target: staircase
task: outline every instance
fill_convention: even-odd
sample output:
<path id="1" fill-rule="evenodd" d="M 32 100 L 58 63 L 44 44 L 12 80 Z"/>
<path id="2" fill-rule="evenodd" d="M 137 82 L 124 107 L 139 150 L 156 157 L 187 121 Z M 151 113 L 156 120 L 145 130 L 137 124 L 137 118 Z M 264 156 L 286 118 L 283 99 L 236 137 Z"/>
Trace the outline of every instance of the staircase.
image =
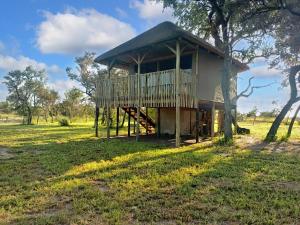
<path id="1" fill-rule="evenodd" d="M 155 131 L 155 124 L 154 120 L 150 117 L 145 114 L 147 113 L 142 110 L 140 110 L 140 125 L 142 125 L 146 130 L 148 134 L 154 133 Z M 137 121 L 137 108 L 122 107 L 122 109 L 136 121 Z"/>

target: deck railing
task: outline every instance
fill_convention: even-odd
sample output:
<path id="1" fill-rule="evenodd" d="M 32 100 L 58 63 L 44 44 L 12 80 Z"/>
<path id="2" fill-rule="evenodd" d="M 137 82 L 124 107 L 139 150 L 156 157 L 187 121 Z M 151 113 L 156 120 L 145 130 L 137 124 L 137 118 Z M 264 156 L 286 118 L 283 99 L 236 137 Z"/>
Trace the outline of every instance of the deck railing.
<path id="1" fill-rule="evenodd" d="M 113 107 L 126 106 L 136 107 L 140 100 L 140 106 L 151 107 L 175 107 L 176 98 L 175 97 L 175 70 L 168 70 L 138 75 L 136 74 L 123 77 L 116 77 L 108 79 L 106 78 L 102 78 L 98 80 L 96 91 L 97 100 L 100 107 L 106 106 L 108 101 Z M 190 70 L 181 70 L 180 79 L 180 107 L 194 107 L 195 91 L 195 79 Z M 140 98 L 138 98 L 138 79 L 140 79 Z"/>

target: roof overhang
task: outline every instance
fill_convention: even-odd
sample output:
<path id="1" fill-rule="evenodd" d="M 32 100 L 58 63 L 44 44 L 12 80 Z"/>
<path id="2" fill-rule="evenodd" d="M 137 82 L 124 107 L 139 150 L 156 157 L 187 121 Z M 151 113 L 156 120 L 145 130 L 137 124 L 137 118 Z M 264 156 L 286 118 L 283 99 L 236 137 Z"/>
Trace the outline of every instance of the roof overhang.
<path id="1" fill-rule="evenodd" d="M 95 59 L 95 62 L 102 64 L 107 65 L 113 60 L 120 66 L 124 65 L 125 66 L 131 63 L 130 61 L 122 60 L 122 56 L 125 57 L 134 54 L 156 49 L 163 46 L 166 43 L 174 41 L 180 39 L 180 41 L 188 43 L 196 49 L 198 47 L 203 49 L 219 57 L 224 58 L 224 52 L 200 38 L 196 36 L 191 33 L 186 31 L 181 28 L 170 22 L 164 22 L 147 31 L 124 43 L 102 54 Z M 249 69 L 247 65 L 233 58 L 233 64 L 237 66 L 240 73 Z"/>

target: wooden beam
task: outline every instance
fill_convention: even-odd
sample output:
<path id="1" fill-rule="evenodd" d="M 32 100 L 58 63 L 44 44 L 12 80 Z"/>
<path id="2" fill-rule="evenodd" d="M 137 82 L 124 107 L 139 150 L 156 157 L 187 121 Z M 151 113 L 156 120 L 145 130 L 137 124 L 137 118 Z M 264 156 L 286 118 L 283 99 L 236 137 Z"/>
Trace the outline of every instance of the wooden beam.
<path id="1" fill-rule="evenodd" d="M 211 137 L 213 138 L 215 133 L 214 130 L 215 115 L 215 102 L 212 103 L 211 114 Z"/>
<path id="2" fill-rule="evenodd" d="M 197 103 L 197 108 L 199 108 L 199 105 L 197 92 L 198 88 L 199 74 L 199 48 L 197 45 L 196 53 L 196 57 L 195 62 L 196 60 L 195 69 L 194 81 L 194 89 L 193 91 L 194 99 Z"/>
<path id="3" fill-rule="evenodd" d="M 164 45 L 172 52 L 176 55 L 177 53 L 176 54 L 176 49 L 172 48 L 172 47 L 165 43 Z"/>
<path id="4" fill-rule="evenodd" d="M 148 107 L 146 107 L 146 135 L 148 135 Z"/>
<path id="5" fill-rule="evenodd" d="M 128 120 L 128 137 L 130 137 L 130 119 L 131 115 L 130 117 L 131 109 L 129 106 Z"/>
<path id="6" fill-rule="evenodd" d="M 137 77 L 138 75 L 137 80 L 137 93 L 138 91 L 137 96 L 138 101 L 137 104 L 137 113 L 136 130 L 136 141 L 140 140 L 139 139 L 140 129 L 140 90 L 141 92 L 140 87 L 140 80 L 141 66 L 141 62 L 142 62 L 140 54 L 138 56 L 137 64 L 138 66 Z"/>
<path id="7" fill-rule="evenodd" d="M 160 117 L 160 107 L 158 107 L 157 110 L 157 115 L 156 124 L 156 128 L 157 136 L 160 137 L 161 136 L 161 132 Z"/>
<path id="8" fill-rule="evenodd" d="M 117 107 L 116 123 L 116 136 L 120 135 L 119 134 L 119 107 Z"/>
<path id="9" fill-rule="evenodd" d="M 197 104 L 196 113 L 196 143 L 200 142 L 199 141 L 199 129 L 200 123 L 199 125 L 200 119 L 200 111 L 199 104 Z"/>
<path id="10" fill-rule="evenodd" d="M 179 147 L 180 145 L 180 130 L 181 132 L 180 125 L 180 86 L 181 88 L 180 79 L 180 44 L 178 39 L 176 42 L 176 136 L 176 147 Z"/>
<path id="11" fill-rule="evenodd" d="M 107 139 L 110 139 L 110 120 L 111 122 L 110 117 L 110 111 L 111 101 L 110 103 L 111 97 L 111 87 L 110 76 L 111 68 L 112 67 L 108 66 L 108 89 L 107 102 L 106 106 L 107 114 Z"/>

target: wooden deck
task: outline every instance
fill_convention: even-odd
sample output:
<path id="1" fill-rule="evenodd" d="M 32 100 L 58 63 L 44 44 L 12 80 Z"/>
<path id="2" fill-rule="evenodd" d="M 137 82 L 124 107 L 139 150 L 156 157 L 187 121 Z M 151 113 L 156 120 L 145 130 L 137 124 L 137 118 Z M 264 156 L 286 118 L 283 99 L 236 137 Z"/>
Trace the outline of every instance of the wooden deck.
<path id="1" fill-rule="evenodd" d="M 145 107 L 176 107 L 176 97 L 175 93 L 176 89 L 175 69 L 168 70 L 150 73 L 140 74 L 140 77 L 136 74 L 122 77 L 115 77 L 110 79 L 106 78 L 99 79 L 96 91 L 97 101 L 100 107 L 104 107 L 109 102 L 111 107 L 136 107 L 139 105 Z M 190 70 L 181 70 L 180 93 L 180 107 L 196 108 L 196 103 L 195 99 L 196 95 L 196 82 L 195 77 Z M 140 83 L 140 98 L 138 98 L 138 78 Z"/>

